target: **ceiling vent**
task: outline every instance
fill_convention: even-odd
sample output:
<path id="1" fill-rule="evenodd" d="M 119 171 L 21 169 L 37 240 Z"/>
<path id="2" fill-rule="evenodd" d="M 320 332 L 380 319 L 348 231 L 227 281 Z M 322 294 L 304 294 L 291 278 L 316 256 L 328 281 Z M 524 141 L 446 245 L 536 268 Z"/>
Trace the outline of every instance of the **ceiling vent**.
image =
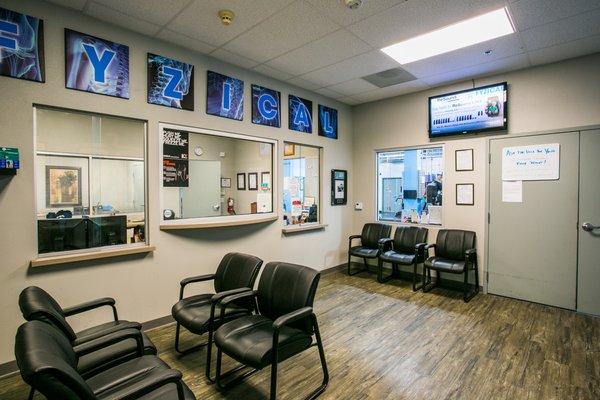
<path id="1" fill-rule="evenodd" d="M 368 82 L 380 88 L 388 87 L 406 82 L 412 81 L 417 78 L 411 74 L 403 69 L 399 67 L 388 70 L 379 72 L 371 75 L 365 76 L 362 78 Z"/>

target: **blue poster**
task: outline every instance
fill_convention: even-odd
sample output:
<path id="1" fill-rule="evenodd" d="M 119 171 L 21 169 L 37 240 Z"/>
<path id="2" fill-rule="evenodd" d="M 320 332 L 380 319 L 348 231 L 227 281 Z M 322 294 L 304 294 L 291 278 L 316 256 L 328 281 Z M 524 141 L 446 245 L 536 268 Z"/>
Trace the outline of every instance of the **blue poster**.
<path id="1" fill-rule="evenodd" d="M 291 130 L 308 133 L 312 133 L 312 119 L 313 115 L 312 108 L 312 101 L 295 96 L 289 95 L 289 129 Z"/>
<path id="2" fill-rule="evenodd" d="M 0 75 L 40 82 L 44 82 L 45 78 L 44 73 L 44 53 L 43 30 L 43 20 L 6 9 L 0 7 Z"/>
<path id="3" fill-rule="evenodd" d="M 65 29 L 66 75 L 66 88 L 123 98 L 129 98 L 129 50 L 127 46 L 68 29 Z"/>
<path id="4" fill-rule="evenodd" d="M 252 87 L 252 123 L 257 124 L 275 127 L 280 127 L 280 92 L 253 84 Z"/>
<path id="5" fill-rule="evenodd" d="M 237 120 L 243 120 L 244 114 L 244 81 L 214 72 L 209 70 L 207 73 L 207 88 L 206 111 L 208 115 L 214 115 Z"/>
<path id="6" fill-rule="evenodd" d="M 154 54 L 148 53 L 147 58 L 147 103 L 194 111 L 194 66 L 189 64 Z"/>
<path id="7" fill-rule="evenodd" d="M 318 128 L 319 136 L 321 136 L 333 139 L 338 139 L 338 114 L 337 110 L 329 107 L 318 104 L 318 117 L 319 115 Z"/>

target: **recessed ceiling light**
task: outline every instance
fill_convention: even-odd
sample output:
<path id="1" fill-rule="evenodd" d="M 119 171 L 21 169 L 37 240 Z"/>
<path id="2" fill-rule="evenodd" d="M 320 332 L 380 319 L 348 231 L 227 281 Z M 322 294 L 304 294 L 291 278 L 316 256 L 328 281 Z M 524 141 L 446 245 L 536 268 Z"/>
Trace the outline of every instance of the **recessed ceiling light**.
<path id="1" fill-rule="evenodd" d="M 508 14 L 506 7 L 427 33 L 381 49 L 385 53 L 401 64 L 405 64 L 448 52 L 510 34 L 515 32 L 514 28 Z"/>

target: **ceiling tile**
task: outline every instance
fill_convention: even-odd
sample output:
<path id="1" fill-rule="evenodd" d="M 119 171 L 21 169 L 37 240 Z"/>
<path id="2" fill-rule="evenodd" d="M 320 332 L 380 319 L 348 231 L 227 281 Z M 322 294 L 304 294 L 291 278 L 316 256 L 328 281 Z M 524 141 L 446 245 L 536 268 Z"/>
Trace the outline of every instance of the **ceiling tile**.
<path id="1" fill-rule="evenodd" d="M 347 28 L 374 47 L 381 48 L 418 35 L 432 31 L 504 6 L 505 0 L 421 0 L 404 2 L 352 25 Z"/>
<path id="2" fill-rule="evenodd" d="M 323 86 L 323 85 L 312 82 L 308 80 L 303 79 L 299 77 L 295 77 L 293 78 L 288 80 L 287 82 L 291 84 L 307 90 L 314 90 L 319 88 Z"/>
<path id="3" fill-rule="evenodd" d="M 353 95 L 370 91 L 377 89 L 378 87 L 362 79 L 354 79 L 349 81 L 330 86 L 328 88 L 347 96 L 351 96 Z"/>
<path id="4" fill-rule="evenodd" d="M 326 35 L 338 29 L 337 25 L 330 21 L 304 1 L 296 1 L 290 6 L 270 17 L 262 23 L 249 30 L 225 45 L 224 48 L 230 51 L 261 62 L 265 62 L 275 57 Z"/>
<path id="5" fill-rule="evenodd" d="M 168 25 L 169 29 L 179 32 L 216 46 L 220 46 L 261 22 L 266 18 L 290 4 L 293 0 L 196 0 L 179 15 Z M 218 11 L 228 9 L 233 11 L 235 15 L 232 25 L 227 26 L 223 25 L 218 16 Z"/>
<path id="6" fill-rule="evenodd" d="M 525 53 L 517 33 L 509 35 L 439 55 L 407 64 L 401 66 L 402 68 L 419 78 L 434 75 L 465 68 L 474 65 L 485 63 L 515 55 Z M 492 50 L 491 54 L 487 55 L 483 52 L 487 50 Z"/>
<path id="7" fill-rule="evenodd" d="M 136 18 L 159 25 L 163 25 L 167 23 L 185 7 L 189 2 L 189 0 L 129 0 L 125 1 L 121 0 L 93 0 L 93 2 L 98 3 L 130 16 Z"/>
<path id="8" fill-rule="evenodd" d="M 427 77 L 420 79 L 431 86 L 437 86 L 479 77 L 525 68 L 530 66 L 529 60 L 526 54 L 520 54 L 502 59 L 457 70 L 443 73 L 438 75 Z"/>
<path id="9" fill-rule="evenodd" d="M 164 28 L 157 36 L 159 38 L 164 40 L 178 45 L 202 53 L 207 54 L 216 49 L 215 47 L 203 42 L 169 30 Z"/>
<path id="10" fill-rule="evenodd" d="M 360 102 L 352 97 L 345 97 L 337 99 L 339 101 L 349 105 L 356 105 L 360 103 Z"/>
<path id="11" fill-rule="evenodd" d="M 326 88 L 322 88 L 320 89 L 315 90 L 315 92 L 327 97 L 334 99 L 342 98 L 343 97 L 348 97 L 336 91 Z"/>
<path id="12" fill-rule="evenodd" d="M 519 0 L 510 5 L 510 9 L 513 20 L 518 30 L 523 30 L 555 21 L 597 8 L 600 8 L 600 0 Z"/>
<path id="13" fill-rule="evenodd" d="M 342 1 L 306 0 L 335 22 L 344 26 L 349 25 L 391 7 L 399 3 L 408 1 L 406 0 L 390 0 L 364 1 L 362 5 L 357 9 L 352 10 L 345 6 Z"/>
<path id="14" fill-rule="evenodd" d="M 352 34 L 345 30 L 341 29 L 322 38 L 276 58 L 266 63 L 273 67 L 290 73 L 294 75 L 299 75 L 341 61 L 345 59 L 365 52 L 371 50 L 371 47 L 363 41 Z"/>
<path id="15" fill-rule="evenodd" d="M 600 52 L 600 35 L 596 36 L 592 36 L 570 42 L 528 52 L 532 65 L 539 65 L 559 61 L 568 58 L 572 58 L 594 53 Z"/>
<path id="16" fill-rule="evenodd" d="M 352 97 L 361 103 L 379 100 L 385 98 L 398 96 L 427 89 L 430 87 L 426 83 L 419 80 L 412 81 L 384 88 L 379 88 L 372 91 L 354 95 Z"/>
<path id="17" fill-rule="evenodd" d="M 209 54 L 210 56 L 220 60 L 243 68 L 250 69 L 258 65 L 258 62 L 246 58 L 222 49 L 218 49 Z"/>
<path id="18" fill-rule="evenodd" d="M 84 7 L 87 1 L 88 0 L 46 0 L 48 1 L 55 4 L 65 7 L 72 8 L 81 11 Z"/>
<path id="19" fill-rule="evenodd" d="M 398 63 L 380 51 L 376 50 L 359 55 L 321 69 L 302 75 L 302 78 L 324 86 L 328 86 L 364 76 L 392 68 L 397 67 Z"/>
<path id="20" fill-rule="evenodd" d="M 270 67 L 266 65 L 260 65 L 258 66 L 253 68 L 253 70 L 269 77 L 283 81 L 290 79 L 293 76 L 289 74 Z"/>
<path id="21" fill-rule="evenodd" d="M 84 13 L 93 17 L 127 29 L 132 30 L 149 36 L 153 36 L 159 31 L 160 26 L 138 19 L 132 17 L 97 3 L 91 2 Z"/>
<path id="22" fill-rule="evenodd" d="M 525 47 L 529 51 L 560 44 L 590 36 L 600 35 L 600 8 L 596 10 L 567 18 L 521 32 L 521 36 L 523 40 Z"/>

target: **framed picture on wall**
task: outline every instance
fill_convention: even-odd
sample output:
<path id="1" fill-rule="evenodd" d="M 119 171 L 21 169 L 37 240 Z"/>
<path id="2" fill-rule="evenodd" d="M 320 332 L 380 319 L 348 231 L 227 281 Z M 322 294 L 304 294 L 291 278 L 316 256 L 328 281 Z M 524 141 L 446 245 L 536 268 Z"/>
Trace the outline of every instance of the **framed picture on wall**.
<path id="1" fill-rule="evenodd" d="M 48 208 L 61 207 L 69 207 L 82 206 L 81 168 L 64 166 L 46 166 L 46 204 Z"/>
<path id="2" fill-rule="evenodd" d="M 463 149 L 455 151 L 455 171 L 473 171 L 474 169 L 473 153 L 473 149 Z"/>
<path id="3" fill-rule="evenodd" d="M 237 190 L 246 190 L 246 174 L 244 173 L 238 173 L 237 176 Z"/>
<path id="4" fill-rule="evenodd" d="M 347 170 L 337 170 L 333 169 L 335 170 L 331 170 L 331 205 L 343 205 L 347 204 Z"/>
<path id="5" fill-rule="evenodd" d="M 248 190 L 258 190 L 258 173 L 248 173 Z"/>
<path id="6" fill-rule="evenodd" d="M 269 190 L 271 186 L 271 176 L 270 172 L 262 172 L 261 175 L 261 188 L 264 190 Z"/>
<path id="7" fill-rule="evenodd" d="M 284 143 L 284 156 L 294 156 L 295 154 L 295 145 L 290 143 Z"/>
<path id="8" fill-rule="evenodd" d="M 474 183 L 461 183 L 456 185 L 456 205 L 474 205 Z"/>
<path id="9" fill-rule="evenodd" d="M 221 188 L 231 188 L 231 179 L 229 178 L 221 178 Z"/>

